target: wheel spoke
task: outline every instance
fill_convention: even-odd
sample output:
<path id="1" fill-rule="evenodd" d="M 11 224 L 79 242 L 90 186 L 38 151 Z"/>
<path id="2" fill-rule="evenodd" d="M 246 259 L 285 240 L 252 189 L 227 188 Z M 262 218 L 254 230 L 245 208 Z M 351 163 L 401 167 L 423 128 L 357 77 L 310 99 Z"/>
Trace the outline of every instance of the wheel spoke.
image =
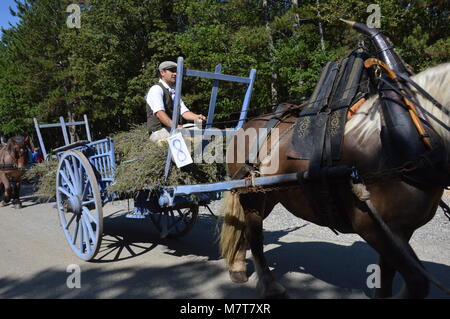
<path id="1" fill-rule="evenodd" d="M 81 190 L 82 188 L 82 186 L 80 182 L 81 181 L 81 177 L 79 174 L 78 164 L 78 160 L 74 157 L 72 157 L 73 166 L 74 170 L 74 186 L 76 186 L 76 188 Z"/>
<path id="2" fill-rule="evenodd" d="M 185 219 L 189 216 L 190 211 L 189 209 L 184 213 L 179 209 L 177 210 L 180 216 L 180 220 L 181 219 L 186 222 L 187 222 L 189 221 Z"/>
<path id="3" fill-rule="evenodd" d="M 75 188 L 71 182 L 70 183 L 69 179 L 65 173 L 62 170 L 58 173 L 60 173 L 61 177 L 63 177 L 63 179 L 70 189 L 72 193 L 72 194 L 76 194 Z"/>
<path id="4" fill-rule="evenodd" d="M 95 245 L 96 240 L 95 239 L 95 235 L 93 235 L 92 233 L 93 237 L 91 237 L 92 228 L 90 228 L 90 225 L 86 223 L 82 216 L 83 230 L 83 231 L 85 242 L 84 242 L 86 250 L 86 254 L 90 254 L 92 250 L 91 242 L 93 246 L 94 245 Z"/>
<path id="5" fill-rule="evenodd" d="M 168 230 L 169 232 L 173 230 L 173 229 L 178 230 L 179 230 L 180 222 L 184 221 L 182 217 L 176 217 L 174 211 L 173 212 L 171 209 L 170 214 L 172 218 L 173 222 L 171 226 Z M 182 215 L 180 211 L 178 210 L 177 210 L 180 214 L 181 215 Z"/>
<path id="6" fill-rule="evenodd" d="M 64 159 L 64 163 L 66 164 L 65 167 L 69 174 L 71 178 L 73 185 L 74 186 L 75 186 L 75 182 L 74 171 L 73 171 L 69 161 L 70 160 Z M 74 158 L 73 155 L 72 158 Z"/>
<path id="7" fill-rule="evenodd" d="M 82 214 L 82 218 L 89 236 L 88 235 L 88 239 L 91 239 L 93 243 L 94 242 L 96 241 L 96 236 L 88 219 L 84 214 Z"/>
<path id="8" fill-rule="evenodd" d="M 82 254 L 84 253 L 84 249 L 83 245 L 84 241 L 84 225 L 82 220 L 80 218 L 79 223 L 81 227 L 80 228 L 80 234 L 79 249 Z"/>
<path id="9" fill-rule="evenodd" d="M 95 199 L 90 199 L 92 200 L 82 202 L 82 206 L 88 206 L 89 204 L 93 204 L 95 203 Z"/>
<path id="10" fill-rule="evenodd" d="M 77 215 L 75 214 L 73 214 L 69 222 L 65 227 L 66 230 L 68 230 L 71 224 Z"/>
<path id="11" fill-rule="evenodd" d="M 71 194 L 65 189 L 61 186 L 60 187 L 59 185 L 58 190 L 69 198 L 73 195 Z"/>
<path id="12" fill-rule="evenodd" d="M 94 217 L 91 213 L 88 208 L 84 207 L 81 209 L 83 210 L 83 214 L 87 214 L 85 215 L 90 219 L 96 224 L 98 224 L 98 218 Z"/>
<path id="13" fill-rule="evenodd" d="M 87 189 L 88 189 L 89 183 L 89 182 L 87 179 L 84 185 L 81 197 L 82 201 L 85 198 Z"/>
<path id="14" fill-rule="evenodd" d="M 72 244 L 75 245 L 78 234 L 78 232 L 80 224 L 80 223 L 78 219 L 76 223 L 75 233 L 73 237 L 73 239 Z"/>

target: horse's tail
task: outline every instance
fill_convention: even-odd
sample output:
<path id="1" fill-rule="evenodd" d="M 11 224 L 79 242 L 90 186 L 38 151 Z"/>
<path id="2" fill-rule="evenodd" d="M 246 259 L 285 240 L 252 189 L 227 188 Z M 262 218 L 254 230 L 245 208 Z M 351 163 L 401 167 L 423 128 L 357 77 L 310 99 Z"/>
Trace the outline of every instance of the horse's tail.
<path id="1" fill-rule="evenodd" d="M 222 207 L 222 214 L 224 217 L 220 239 L 220 246 L 221 254 L 228 266 L 232 265 L 235 256 L 239 248 L 239 244 L 243 238 L 245 227 L 245 221 L 244 210 L 240 202 L 239 195 L 233 192 L 226 192 L 224 198 L 224 203 Z"/>

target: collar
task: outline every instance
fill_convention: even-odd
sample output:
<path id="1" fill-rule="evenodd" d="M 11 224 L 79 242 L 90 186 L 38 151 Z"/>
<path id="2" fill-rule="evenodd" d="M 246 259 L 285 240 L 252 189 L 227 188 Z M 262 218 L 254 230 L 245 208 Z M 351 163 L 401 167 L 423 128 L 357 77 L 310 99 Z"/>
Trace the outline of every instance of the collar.
<path id="1" fill-rule="evenodd" d="M 161 79 L 159 79 L 159 82 L 162 83 L 165 88 L 169 90 L 176 90 L 172 88 L 166 83 L 166 82 Z"/>

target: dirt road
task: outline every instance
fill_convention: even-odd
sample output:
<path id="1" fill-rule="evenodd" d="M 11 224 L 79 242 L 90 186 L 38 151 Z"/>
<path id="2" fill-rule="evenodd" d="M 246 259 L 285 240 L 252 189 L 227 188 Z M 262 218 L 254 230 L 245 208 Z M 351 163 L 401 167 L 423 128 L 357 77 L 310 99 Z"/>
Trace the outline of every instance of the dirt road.
<path id="1" fill-rule="evenodd" d="M 204 299 L 256 298 L 256 275 L 248 253 L 250 279 L 248 283 L 239 285 L 230 282 L 223 262 L 219 257 L 216 240 L 218 226 L 215 218 L 202 210 L 192 231 L 183 238 L 176 240 L 161 239 L 150 220 L 134 220 L 123 217 L 128 207 L 126 201 L 110 204 L 105 207 L 105 234 L 100 252 L 95 262 L 83 262 L 72 253 L 61 230 L 54 203 L 38 203 L 33 195 L 29 193 L 23 199 L 24 208 L 16 211 L 11 206 L 0 208 L 0 298 L 157 298 Z M 286 287 L 291 298 L 367 298 L 372 294 L 366 283 L 368 277 L 367 266 L 377 262 L 377 254 L 356 235 L 334 235 L 331 231 L 296 218 L 285 211 L 280 205 L 276 209 L 265 222 L 265 245 L 266 256 L 276 278 Z M 412 239 L 412 245 L 428 271 L 449 287 L 450 283 L 450 224 L 440 210 L 433 221 L 418 231 Z M 67 266 L 77 264 L 81 269 L 80 288 L 68 289 L 67 280 L 72 273 L 67 271 Z M 444 298 L 448 297 L 432 286 L 429 298 Z M 212 204 L 213 211 L 220 207 L 220 201 Z M 399 276 L 396 280 L 396 289 L 400 289 L 401 281 Z"/>

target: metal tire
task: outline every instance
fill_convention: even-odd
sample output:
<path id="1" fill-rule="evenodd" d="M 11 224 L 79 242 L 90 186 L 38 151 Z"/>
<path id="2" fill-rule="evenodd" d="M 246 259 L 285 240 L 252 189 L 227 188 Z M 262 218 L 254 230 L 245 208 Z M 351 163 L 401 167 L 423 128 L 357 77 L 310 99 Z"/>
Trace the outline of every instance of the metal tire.
<path id="1" fill-rule="evenodd" d="M 74 253 L 83 260 L 88 261 L 92 260 L 98 252 L 101 245 L 103 230 L 103 209 L 97 179 L 90 163 L 82 152 L 75 150 L 69 150 L 62 154 L 59 163 L 57 173 L 56 196 L 57 208 L 60 219 L 60 222 L 69 245 Z"/>

